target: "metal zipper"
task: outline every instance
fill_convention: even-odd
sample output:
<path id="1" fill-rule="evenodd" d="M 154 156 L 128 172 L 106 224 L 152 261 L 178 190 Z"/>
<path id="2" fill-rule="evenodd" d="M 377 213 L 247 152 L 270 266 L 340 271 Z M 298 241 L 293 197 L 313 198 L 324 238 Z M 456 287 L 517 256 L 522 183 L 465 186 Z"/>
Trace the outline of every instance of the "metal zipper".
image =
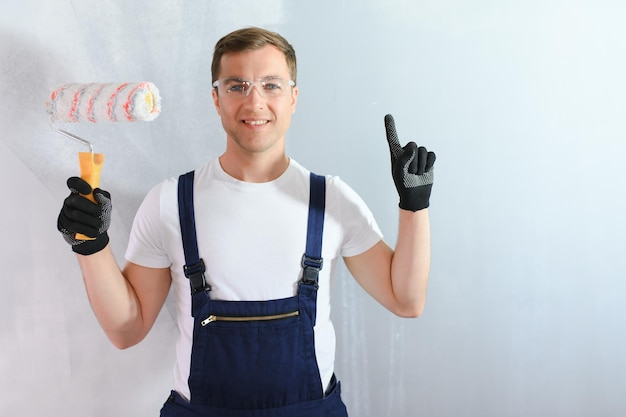
<path id="1" fill-rule="evenodd" d="M 216 321 L 240 322 L 255 321 L 261 321 L 274 320 L 292 317 L 299 315 L 299 311 L 294 311 L 292 312 L 274 315 L 258 316 L 244 316 L 246 317 L 238 316 L 221 316 L 211 315 L 200 323 L 204 326 Z"/>

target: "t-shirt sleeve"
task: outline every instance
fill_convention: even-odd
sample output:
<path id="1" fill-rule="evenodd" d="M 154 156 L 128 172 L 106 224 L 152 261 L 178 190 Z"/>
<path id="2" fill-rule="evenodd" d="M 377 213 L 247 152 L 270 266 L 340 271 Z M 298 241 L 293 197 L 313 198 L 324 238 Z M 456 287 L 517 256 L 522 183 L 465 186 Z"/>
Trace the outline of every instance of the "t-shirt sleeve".
<path id="1" fill-rule="evenodd" d="M 125 256 L 128 261 L 143 266 L 153 268 L 165 268 L 170 266 L 171 262 L 163 244 L 161 210 L 161 191 L 163 183 L 152 188 L 145 197 L 136 214 L 133 223 Z"/>
<path id="2" fill-rule="evenodd" d="M 331 177 L 329 190 L 332 190 L 329 196 L 330 204 L 339 203 L 337 207 L 343 233 L 343 239 L 341 251 L 341 256 L 345 257 L 356 256 L 366 251 L 372 247 L 383 238 L 382 232 L 377 224 L 371 211 L 360 196 L 349 186 L 337 177 Z"/>

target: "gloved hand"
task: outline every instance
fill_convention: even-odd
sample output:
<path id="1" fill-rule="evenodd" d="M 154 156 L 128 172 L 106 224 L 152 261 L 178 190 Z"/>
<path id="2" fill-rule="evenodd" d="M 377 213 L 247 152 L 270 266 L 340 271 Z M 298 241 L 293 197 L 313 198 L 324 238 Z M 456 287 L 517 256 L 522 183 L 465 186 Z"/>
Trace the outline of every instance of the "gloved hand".
<path id="1" fill-rule="evenodd" d="M 83 255 L 91 255 L 103 249 L 110 241 L 107 233 L 111 220 L 111 198 L 108 192 L 97 188 L 92 192 L 97 204 L 89 200 L 83 195 L 88 195 L 92 190 L 90 184 L 78 177 L 72 177 L 66 182 L 71 193 L 65 200 L 57 221 L 57 227 L 74 252 Z M 76 238 L 76 232 L 95 239 L 88 240 Z"/>
<path id="2" fill-rule="evenodd" d="M 428 207 L 434 175 L 433 171 L 433 167 L 436 157 L 433 152 L 428 152 L 425 147 L 418 147 L 415 142 L 409 142 L 403 148 L 400 144 L 397 136 L 394 119 L 391 115 L 385 115 L 385 123 L 386 133 L 391 155 L 392 175 L 400 198 L 399 207 L 406 210 L 417 211 Z"/>

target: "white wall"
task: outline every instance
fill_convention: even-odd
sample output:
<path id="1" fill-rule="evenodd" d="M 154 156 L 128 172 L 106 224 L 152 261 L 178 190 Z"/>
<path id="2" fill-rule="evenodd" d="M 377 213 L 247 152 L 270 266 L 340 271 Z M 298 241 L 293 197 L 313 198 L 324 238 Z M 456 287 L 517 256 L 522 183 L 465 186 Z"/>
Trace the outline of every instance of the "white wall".
<path id="1" fill-rule="evenodd" d="M 149 124 L 72 126 L 73 132 L 89 137 L 107 157 L 101 185 L 113 194 L 112 245 L 121 262 L 134 212 L 147 190 L 158 181 L 195 167 L 222 152 L 224 137 L 210 100 L 210 60 L 214 41 L 232 29 L 257 24 L 282 33 L 296 46 L 299 62 L 300 103 L 288 138 L 290 155 L 316 172 L 338 174 L 360 193 L 374 212 L 390 244 L 397 235 L 397 199 L 391 178 L 382 117 L 394 113 L 402 141 L 414 140 L 438 152 L 432 201 L 433 261 L 427 312 L 417 321 L 392 317 L 363 293 L 343 269 L 336 278 L 334 312 L 338 334 L 338 373 L 343 381 L 345 399 L 353 416 L 620 416 L 626 414 L 626 348 L 624 303 L 626 299 L 624 156 L 626 152 L 625 5 L 617 0 L 471 1 L 346 0 L 290 1 L 82 1 L 0 0 L 0 179 L 2 192 L 0 258 L 3 270 L 0 297 L 0 416 L 155 416 L 170 389 L 174 328 L 169 301 L 149 337 L 138 347 L 119 352 L 107 342 L 89 307 L 75 259 L 56 229 L 56 217 L 66 193 L 65 179 L 77 173 L 76 144 L 49 130 L 44 104 L 49 87 L 68 82 L 150 80 L 160 86 L 164 113 Z"/>

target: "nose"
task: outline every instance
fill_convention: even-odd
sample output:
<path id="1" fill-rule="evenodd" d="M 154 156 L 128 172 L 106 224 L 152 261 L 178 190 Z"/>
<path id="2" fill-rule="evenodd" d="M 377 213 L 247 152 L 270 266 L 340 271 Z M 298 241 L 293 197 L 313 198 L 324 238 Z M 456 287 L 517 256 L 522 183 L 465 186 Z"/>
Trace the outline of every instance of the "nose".
<path id="1" fill-rule="evenodd" d="M 259 96 L 262 96 L 262 92 L 261 90 L 258 82 L 252 82 L 246 92 L 246 96 L 250 96 L 253 90 L 256 89 L 257 94 L 259 94 Z"/>
<path id="2" fill-rule="evenodd" d="M 250 87 L 246 93 L 246 97 L 253 107 L 262 108 L 264 100 L 261 91 L 259 88 L 258 84 L 254 83 Z"/>

